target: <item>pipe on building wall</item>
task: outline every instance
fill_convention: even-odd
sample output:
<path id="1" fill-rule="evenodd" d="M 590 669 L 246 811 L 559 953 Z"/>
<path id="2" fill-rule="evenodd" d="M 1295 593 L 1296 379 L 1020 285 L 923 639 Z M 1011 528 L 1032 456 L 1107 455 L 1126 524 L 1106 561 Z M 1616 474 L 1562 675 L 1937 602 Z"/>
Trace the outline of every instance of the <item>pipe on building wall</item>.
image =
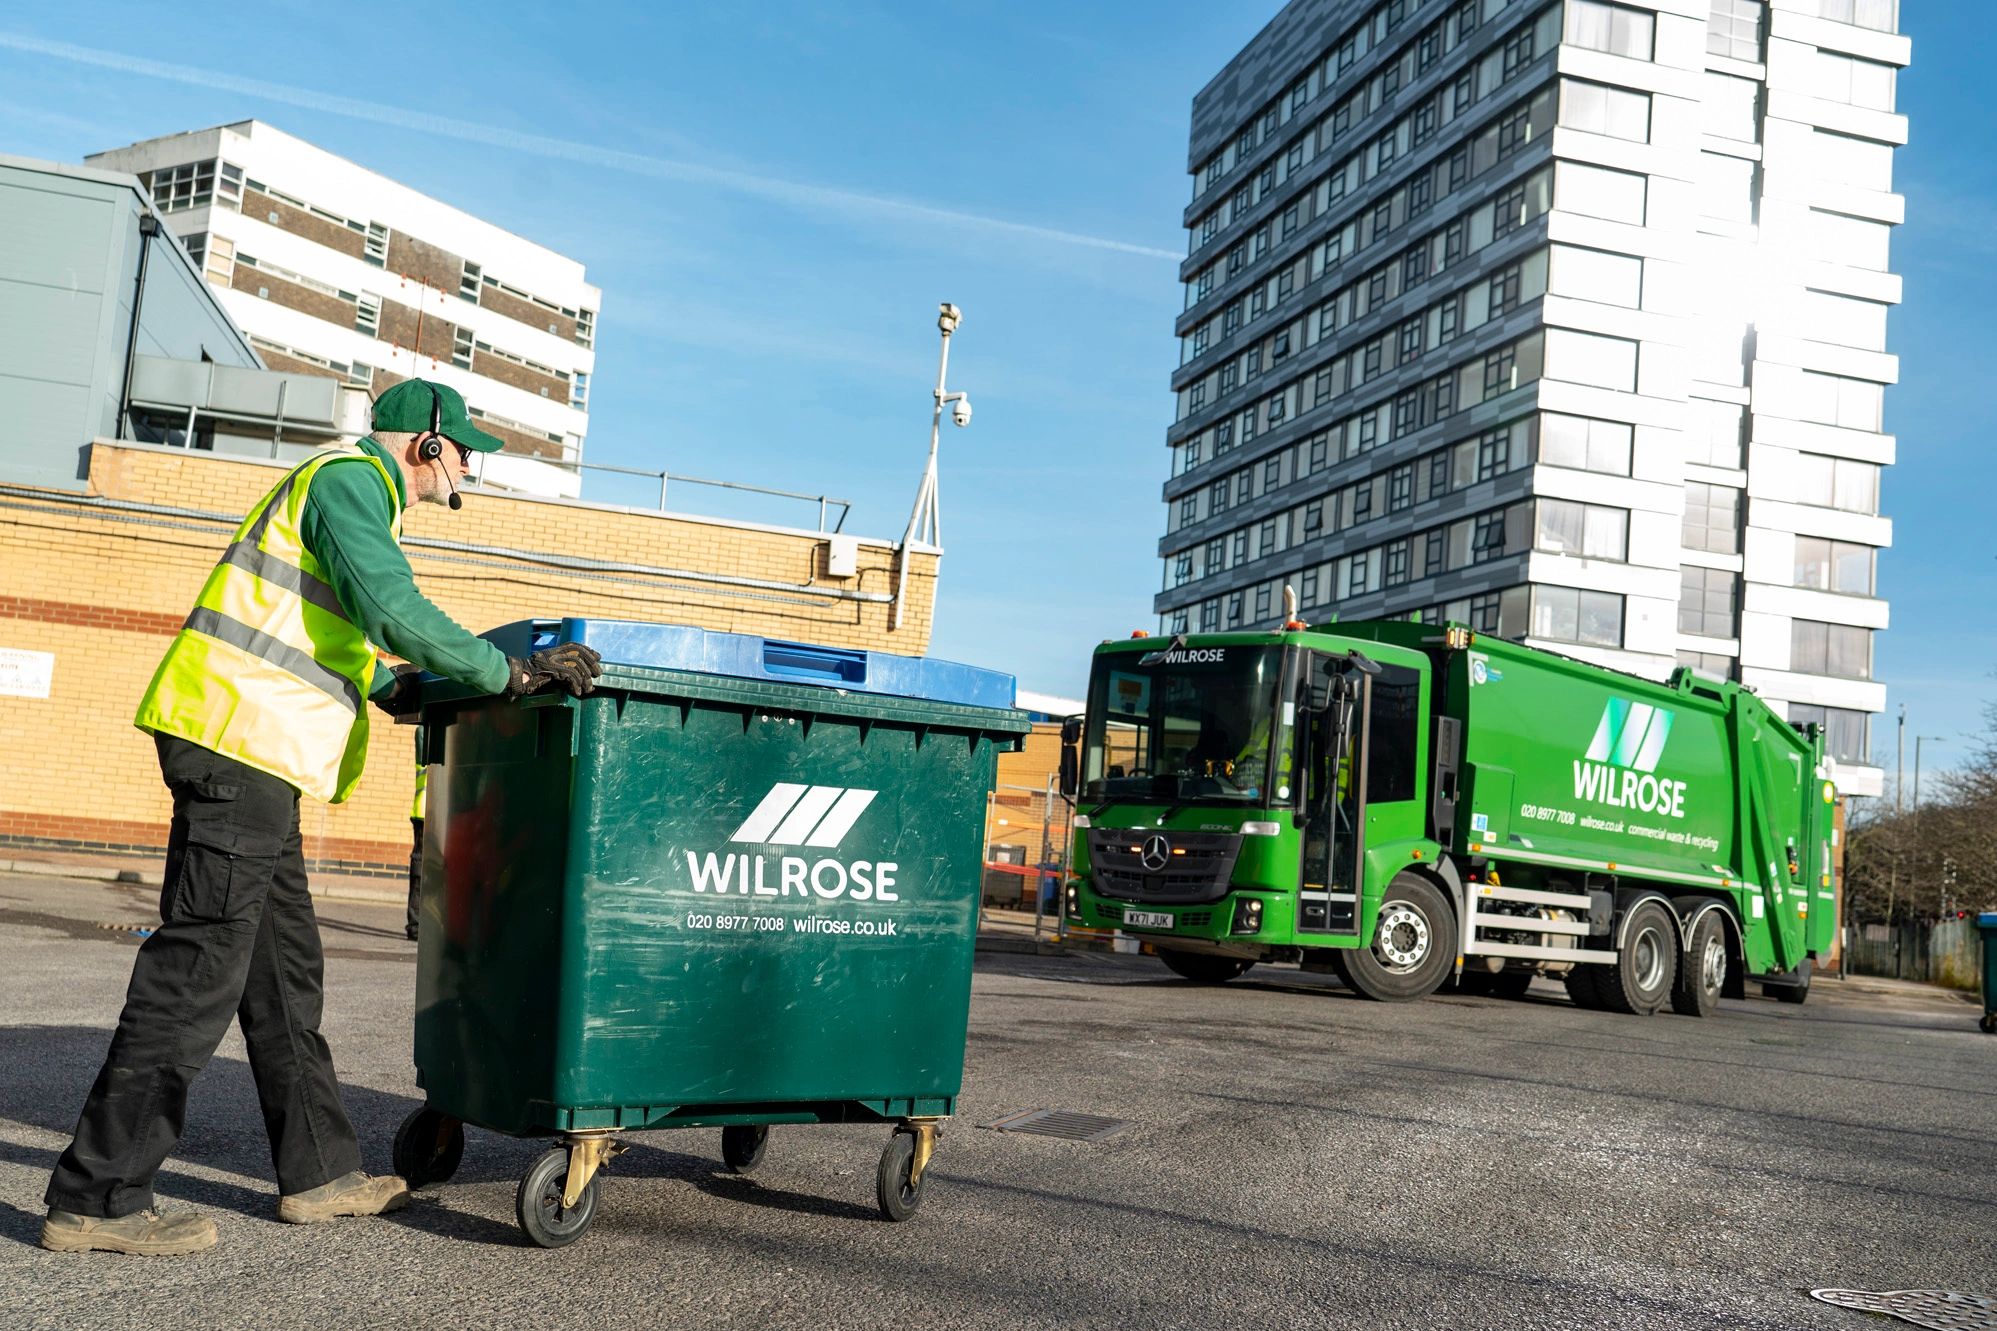
<path id="1" fill-rule="evenodd" d="M 119 438 L 127 437 L 136 354 L 136 340 L 138 336 L 152 240 L 161 228 L 156 213 L 144 211 L 139 218 L 140 253 L 133 297 L 118 413 L 114 428 Z"/>
<path id="2" fill-rule="evenodd" d="M 479 555 L 605 574 L 623 573 L 847 602 L 886 604 L 895 600 L 891 594 L 751 578 L 693 570 L 556 555 L 510 547 L 492 546 L 412 536 L 403 541 L 404 546 L 470 555 Z M 88 495 L 79 495 L 0 484 L 0 495 L 52 504 L 61 504 L 118 513 L 155 518 L 191 519 L 232 529 L 241 523 L 241 516 Z"/>

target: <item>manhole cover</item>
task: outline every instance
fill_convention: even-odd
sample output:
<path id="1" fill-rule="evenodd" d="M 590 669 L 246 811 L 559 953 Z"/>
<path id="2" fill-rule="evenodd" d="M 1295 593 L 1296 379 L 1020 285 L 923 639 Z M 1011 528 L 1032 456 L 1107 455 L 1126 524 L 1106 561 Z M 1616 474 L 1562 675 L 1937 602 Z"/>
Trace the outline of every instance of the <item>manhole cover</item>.
<path id="1" fill-rule="evenodd" d="M 1086 1142 L 1103 1140 L 1132 1126 L 1131 1122 L 1067 1110 L 1043 1108 L 1017 1112 L 982 1126 L 994 1130 L 1046 1136 Z"/>
<path id="2" fill-rule="evenodd" d="M 1810 1291 L 1812 1298 L 1837 1306 L 1873 1313 L 1882 1313 L 1934 1331 L 1997 1331 L 1997 1298 L 1979 1294 L 1926 1290 L 1909 1290 L 1878 1292 L 1844 1289 L 1818 1289 Z"/>

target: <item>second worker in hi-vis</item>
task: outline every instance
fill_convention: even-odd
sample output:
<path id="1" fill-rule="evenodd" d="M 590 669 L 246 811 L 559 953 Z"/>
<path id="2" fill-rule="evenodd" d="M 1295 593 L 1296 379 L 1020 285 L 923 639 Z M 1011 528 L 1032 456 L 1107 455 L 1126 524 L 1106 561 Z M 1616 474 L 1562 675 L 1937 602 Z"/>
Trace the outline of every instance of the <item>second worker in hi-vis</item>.
<path id="1" fill-rule="evenodd" d="M 376 1213 L 407 1203 L 404 1180 L 366 1175 L 320 1027 L 324 960 L 303 866 L 298 805 L 301 793 L 336 804 L 349 796 L 361 777 L 369 732 L 367 700 L 396 715 L 415 708 L 423 669 L 486 692 L 516 696 L 552 686 L 587 695 L 601 671 L 595 651 L 567 643 L 519 660 L 473 635 L 420 595 L 400 546 L 403 512 L 421 501 L 460 507 L 456 483 L 467 474 L 471 451 L 496 452 L 503 442 L 473 426 L 462 396 L 445 385 L 411 379 L 389 388 L 374 405 L 373 433 L 356 444 L 322 449 L 292 469 L 251 509 L 215 567 L 140 702 L 135 724 L 153 734 L 173 807 L 158 928 L 141 944 L 111 1047 L 47 1189 L 42 1247 L 160 1255 L 196 1252 L 218 1242 L 214 1221 L 195 1213 L 163 1214 L 154 1207 L 153 1178 L 182 1133 L 189 1085 L 235 1019 L 240 1021 L 271 1146 L 282 1220 L 299 1224 Z M 384 650 L 408 662 L 390 669 L 377 659 Z"/>

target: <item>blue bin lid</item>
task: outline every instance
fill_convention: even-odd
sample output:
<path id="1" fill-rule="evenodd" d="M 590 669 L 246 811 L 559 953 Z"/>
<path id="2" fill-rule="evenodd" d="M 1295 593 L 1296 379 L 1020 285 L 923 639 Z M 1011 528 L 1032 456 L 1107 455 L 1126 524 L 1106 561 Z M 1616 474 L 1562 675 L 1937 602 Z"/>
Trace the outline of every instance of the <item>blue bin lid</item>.
<path id="1" fill-rule="evenodd" d="M 691 626 L 605 619 L 568 618 L 560 620 L 525 620 L 496 628 L 480 635 L 514 657 L 567 640 L 590 645 L 610 664 L 697 672 L 773 682 L 814 685 L 973 706 L 1011 709 L 1015 704 L 1015 678 L 1007 673 L 948 661 L 710 631 Z"/>

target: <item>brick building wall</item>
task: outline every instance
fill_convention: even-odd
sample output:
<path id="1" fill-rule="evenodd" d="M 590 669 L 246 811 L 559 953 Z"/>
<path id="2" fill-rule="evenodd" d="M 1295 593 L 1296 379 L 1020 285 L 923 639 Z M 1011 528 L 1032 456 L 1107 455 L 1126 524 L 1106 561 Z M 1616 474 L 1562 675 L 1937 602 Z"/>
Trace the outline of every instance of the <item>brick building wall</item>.
<path id="1" fill-rule="evenodd" d="M 129 724 L 138 699 L 239 517 L 282 473 L 271 463 L 101 440 L 91 447 L 89 496 L 229 517 L 226 523 L 173 514 L 122 513 L 16 494 L 0 515 L 0 564 L 10 571 L 0 603 L 0 646 L 52 652 L 57 660 L 49 699 L 0 697 L 0 749 L 9 755 L 9 778 L 0 784 L 0 845 L 147 851 L 163 848 L 170 803 L 158 777 L 151 739 Z M 919 656 L 930 640 L 937 559 L 914 555 L 901 627 L 889 630 L 890 605 L 813 596 L 814 588 L 891 594 L 895 555 L 886 543 L 862 543 L 856 578 L 827 580 L 817 535 L 511 495 L 472 493 L 460 513 L 425 505 L 405 515 L 405 546 L 424 594 L 474 632 L 527 617 L 597 616 L 693 624 L 707 628 Z M 314 866 L 396 874 L 406 862 L 413 773 L 411 732 L 376 712 L 366 779 L 344 806 L 302 803 L 307 858 Z M 488 548 L 583 555 L 594 560 L 756 579 L 780 588 L 734 588 L 641 572 L 571 574 L 502 553 L 428 549 L 412 542 L 428 538 Z"/>

